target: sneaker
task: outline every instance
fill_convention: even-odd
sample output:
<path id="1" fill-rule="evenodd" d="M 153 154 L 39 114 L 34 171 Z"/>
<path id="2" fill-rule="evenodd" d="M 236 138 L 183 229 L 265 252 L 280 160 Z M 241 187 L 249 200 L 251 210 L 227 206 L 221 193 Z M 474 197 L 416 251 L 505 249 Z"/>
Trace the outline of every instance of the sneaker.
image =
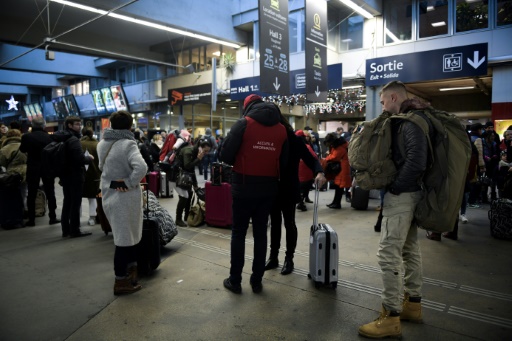
<path id="1" fill-rule="evenodd" d="M 441 233 L 427 231 L 426 233 L 426 237 L 431 240 L 437 241 L 441 241 Z"/>
<path id="2" fill-rule="evenodd" d="M 299 203 L 296 207 L 297 210 L 303 211 L 307 211 L 307 208 L 304 203 Z"/>
<path id="3" fill-rule="evenodd" d="M 187 225 L 184 221 L 180 219 L 181 220 L 176 220 L 176 222 L 175 222 L 177 226 L 182 227 L 187 227 Z"/>
<path id="4" fill-rule="evenodd" d="M 464 224 L 468 223 L 468 220 L 465 214 L 461 214 L 460 217 L 461 222 Z"/>
<path id="5" fill-rule="evenodd" d="M 93 226 L 96 224 L 96 221 L 94 217 L 91 217 L 88 221 L 88 225 Z"/>
<path id="6" fill-rule="evenodd" d="M 232 292 L 236 294 L 241 294 L 242 290 L 241 285 L 235 285 L 231 282 L 230 278 L 226 278 L 223 282 L 224 287 Z"/>
<path id="7" fill-rule="evenodd" d="M 480 208 L 481 206 L 477 204 L 468 204 L 468 208 Z"/>

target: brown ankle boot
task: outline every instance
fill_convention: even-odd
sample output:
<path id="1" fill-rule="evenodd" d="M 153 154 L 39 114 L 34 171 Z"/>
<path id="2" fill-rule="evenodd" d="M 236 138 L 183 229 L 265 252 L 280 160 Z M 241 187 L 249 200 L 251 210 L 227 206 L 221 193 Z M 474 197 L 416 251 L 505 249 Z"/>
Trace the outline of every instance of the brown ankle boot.
<path id="1" fill-rule="evenodd" d="M 130 294 L 140 290 L 142 287 L 138 284 L 134 285 L 129 277 L 127 277 L 123 279 L 117 279 L 115 280 L 114 291 L 114 295 L 117 295 Z"/>
<path id="2" fill-rule="evenodd" d="M 359 334 L 366 337 L 371 338 L 383 338 L 388 337 L 397 338 L 401 338 L 401 331 L 400 316 L 390 316 L 390 312 L 383 307 L 382 306 L 382 311 L 379 317 L 374 321 L 359 327 Z"/>
<path id="3" fill-rule="evenodd" d="M 409 322 L 418 323 L 423 323 L 422 316 L 422 311 L 421 302 L 410 302 L 409 299 L 409 295 L 407 292 L 404 297 L 403 305 L 402 307 L 402 311 L 400 314 L 400 320 L 409 321 Z"/>
<path id="4" fill-rule="evenodd" d="M 137 265 L 135 265 L 128 268 L 128 277 L 133 285 L 137 285 L 138 283 L 139 278 L 138 277 Z"/>

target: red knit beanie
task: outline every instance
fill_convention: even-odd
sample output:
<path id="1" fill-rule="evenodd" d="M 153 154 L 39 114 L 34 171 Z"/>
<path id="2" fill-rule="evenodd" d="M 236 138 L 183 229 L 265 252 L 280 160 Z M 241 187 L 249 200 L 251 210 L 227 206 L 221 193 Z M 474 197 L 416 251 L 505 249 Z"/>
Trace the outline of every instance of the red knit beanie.
<path id="1" fill-rule="evenodd" d="M 258 95 L 254 94 L 250 94 L 252 95 L 247 96 L 244 101 L 244 107 L 243 105 L 244 110 L 246 109 L 249 104 L 257 100 L 262 101 L 262 97 Z"/>

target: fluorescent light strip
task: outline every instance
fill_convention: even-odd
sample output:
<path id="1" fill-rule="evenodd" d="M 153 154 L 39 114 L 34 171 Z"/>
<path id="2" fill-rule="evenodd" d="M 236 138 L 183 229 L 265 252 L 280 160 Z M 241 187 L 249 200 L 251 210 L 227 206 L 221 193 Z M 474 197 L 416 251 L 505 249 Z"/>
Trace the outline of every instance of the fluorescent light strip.
<path id="1" fill-rule="evenodd" d="M 474 86 L 467 86 L 465 87 L 461 87 L 445 88 L 440 88 L 439 91 L 448 91 L 463 90 L 474 89 Z"/>
<path id="2" fill-rule="evenodd" d="M 240 45 L 209 37 L 203 35 L 197 34 L 174 28 L 169 27 L 162 25 L 143 20 L 138 19 L 115 13 L 108 13 L 108 16 L 141 25 L 154 28 L 161 30 L 183 35 L 202 40 L 220 44 L 226 46 L 232 47 L 236 49 L 240 48 Z M 50 0 L 50 1 L 58 3 L 91 12 L 101 14 L 106 14 L 107 11 L 102 10 L 88 6 L 83 5 L 72 2 L 65 0 Z"/>
<path id="3" fill-rule="evenodd" d="M 341 2 L 355 11 L 367 19 L 372 19 L 374 18 L 372 14 L 367 11 L 350 0 L 340 0 L 340 2 Z"/>
<path id="4" fill-rule="evenodd" d="M 436 27 L 446 26 L 445 25 L 447 24 L 443 21 L 439 22 L 437 22 L 431 23 L 431 26 Z"/>

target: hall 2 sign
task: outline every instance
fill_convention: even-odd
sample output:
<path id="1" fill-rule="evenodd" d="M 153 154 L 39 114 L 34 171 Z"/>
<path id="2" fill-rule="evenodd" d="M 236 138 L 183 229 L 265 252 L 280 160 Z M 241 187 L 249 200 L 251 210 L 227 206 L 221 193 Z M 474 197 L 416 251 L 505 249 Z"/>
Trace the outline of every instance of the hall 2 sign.
<path id="1" fill-rule="evenodd" d="M 487 74 L 487 57 L 488 43 L 483 43 L 436 50 L 414 53 L 378 58 L 366 60 L 366 86 L 377 86 L 382 85 L 394 80 L 401 81 L 405 83 L 423 81 L 465 77 L 481 76 Z"/>

